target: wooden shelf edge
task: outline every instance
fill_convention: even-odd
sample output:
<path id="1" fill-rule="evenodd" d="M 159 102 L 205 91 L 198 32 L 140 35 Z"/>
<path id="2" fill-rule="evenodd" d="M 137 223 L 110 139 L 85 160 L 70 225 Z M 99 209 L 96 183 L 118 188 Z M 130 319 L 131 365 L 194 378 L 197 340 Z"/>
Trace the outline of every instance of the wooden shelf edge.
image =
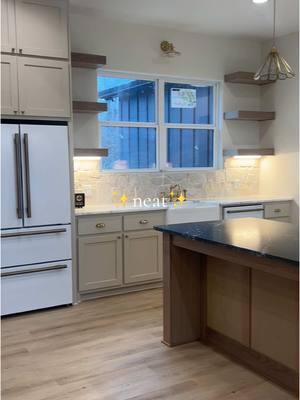
<path id="1" fill-rule="evenodd" d="M 78 113 L 96 113 L 103 112 L 107 111 L 107 105 L 106 103 L 102 103 L 85 101 L 73 101 L 73 112 Z"/>
<path id="2" fill-rule="evenodd" d="M 271 156 L 275 155 L 275 149 L 273 148 L 240 148 L 236 149 L 228 149 L 223 151 L 224 158 L 225 157 L 244 156 Z"/>
<path id="3" fill-rule="evenodd" d="M 106 148 L 75 148 L 74 151 L 74 156 L 77 157 L 107 157 L 108 155 L 108 149 Z"/>
<path id="4" fill-rule="evenodd" d="M 249 111 L 240 110 L 236 111 L 224 112 L 224 120 L 231 120 L 250 121 L 262 121 L 275 120 L 276 114 L 275 112 L 254 111 Z"/>
<path id="5" fill-rule="evenodd" d="M 262 86 L 270 84 L 275 83 L 275 81 L 265 80 L 267 81 L 258 80 L 254 80 L 254 73 L 252 72 L 238 71 L 233 73 L 227 74 L 224 76 L 224 80 L 226 83 L 243 84 Z"/>
<path id="6" fill-rule="evenodd" d="M 92 54 L 82 53 L 72 52 L 71 55 L 71 63 L 72 67 L 81 68 L 96 69 L 105 65 L 106 65 L 107 61 L 106 56 Z"/>

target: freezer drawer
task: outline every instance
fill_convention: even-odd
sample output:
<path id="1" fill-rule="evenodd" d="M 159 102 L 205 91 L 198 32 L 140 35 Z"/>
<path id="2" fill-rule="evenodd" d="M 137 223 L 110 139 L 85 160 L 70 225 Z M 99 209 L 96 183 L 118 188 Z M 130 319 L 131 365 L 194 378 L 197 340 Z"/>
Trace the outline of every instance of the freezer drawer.
<path id="1" fill-rule="evenodd" d="M 1 267 L 6 267 L 30 264 L 47 262 L 52 261 L 68 259 L 72 258 L 71 251 L 71 225 L 60 225 L 56 226 L 39 228 L 31 228 L 16 230 L 1 231 L 1 244 L 2 248 L 1 255 Z"/>
<path id="2" fill-rule="evenodd" d="M 61 262 L 39 264 L 32 266 L 23 266 L 2 270 L 1 277 L 1 315 L 5 315 L 40 309 L 50 307 L 72 303 L 72 279 L 71 260 Z"/>

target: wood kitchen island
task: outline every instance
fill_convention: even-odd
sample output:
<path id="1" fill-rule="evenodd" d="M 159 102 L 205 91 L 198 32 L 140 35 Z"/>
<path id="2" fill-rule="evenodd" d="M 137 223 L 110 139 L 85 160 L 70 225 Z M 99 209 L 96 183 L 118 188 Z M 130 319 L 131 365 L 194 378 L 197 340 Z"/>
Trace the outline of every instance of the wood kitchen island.
<path id="1" fill-rule="evenodd" d="M 292 392 L 298 392 L 299 288 L 299 247 L 298 230 L 291 224 L 251 218 L 235 220 L 181 224 L 155 227 L 164 234 L 164 343 L 170 347 L 199 340 L 223 352 Z"/>

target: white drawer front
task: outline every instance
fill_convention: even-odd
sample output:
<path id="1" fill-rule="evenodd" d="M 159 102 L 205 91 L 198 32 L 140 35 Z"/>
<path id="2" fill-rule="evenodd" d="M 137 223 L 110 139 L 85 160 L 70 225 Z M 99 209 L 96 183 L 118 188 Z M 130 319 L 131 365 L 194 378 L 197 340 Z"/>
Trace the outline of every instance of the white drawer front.
<path id="1" fill-rule="evenodd" d="M 47 262 L 51 261 L 68 259 L 72 258 L 71 251 L 71 228 L 70 224 L 65 226 L 57 226 L 38 228 L 29 228 L 20 230 L 8 231 L 2 231 L 1 236 L 1 244 L 2 248 L 1 255 L 1 266 L 5 267 Z"/>
<path id="2" fill-rule="evenodd" d="M 124 215 L 124 231 L 139 230 L 151 229 L 156 225 L 163 225 L 165 222 L 165 212 L 161 212 L 157 211 L 158 212 L 150 212 L 140 213 L 136 214 Z"/>
<path id="3" fill-rule="evenodd" d="M 21 266 L 13 268 L 2 269 L 1 286 L 1 314 L 5 315 L 34 310 L 72 303 L 72 266 L 71 261 L 65 261 L 54 263 L 39 264 L 32 266 Z"/>
<path id="4" fill-rule="evenodd" d="M 277 202 L 273 203 L 270 203 L 265 205 L 265 218 L 277 218 L 286 217 L 290 216 L 290 202 Z"/>
<path id="5" fill-rule="evenodd" d="M 97 215 L 92 216 L 82 217 L 78 217 L 78 234 L 81 235 L 93 234 L 104 233 L 118 232 L 122 230 L 122 216 L 118 215 L 117 216 Z"/>

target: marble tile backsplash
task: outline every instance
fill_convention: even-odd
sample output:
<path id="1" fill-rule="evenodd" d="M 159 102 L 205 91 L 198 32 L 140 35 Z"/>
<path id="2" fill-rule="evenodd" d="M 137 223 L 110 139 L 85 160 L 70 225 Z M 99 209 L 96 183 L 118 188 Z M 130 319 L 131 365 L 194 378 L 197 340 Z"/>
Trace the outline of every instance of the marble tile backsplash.
<path id="1" fill-rule="evenodd" d="M 101 172 L 99 169 L 99 162 L 95 160 L 78 160 L 74 161 L 75 178 L 75 192 L 84 192 L 86 195 L 86 205 L 92 205 L 109 204 L 113 203 L 113 196 L 121 196 L 124 194 L 131 200 L 135 197 L 146 198 L 148 197 L 153 198 L 158 196 L 160 192 L 168 191 L 171 185 L 180 184 L 181 188 L 187 190 L 187 199 L 226 197 L 234 197 L 251 195 L 255 195 L 259 193 L 259 161 L 255 160 L 243 160 L 227 159 L 225 163 L 224 169 L 189 172 L 149 172 L 143 173 Z"/>

